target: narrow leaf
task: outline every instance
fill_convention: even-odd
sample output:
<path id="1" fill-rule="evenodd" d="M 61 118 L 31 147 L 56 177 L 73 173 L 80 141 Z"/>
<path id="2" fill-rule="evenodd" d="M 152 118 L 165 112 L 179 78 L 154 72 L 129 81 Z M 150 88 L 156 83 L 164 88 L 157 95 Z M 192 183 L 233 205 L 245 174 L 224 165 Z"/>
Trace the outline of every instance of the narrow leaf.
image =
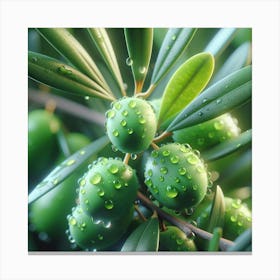
<path id="1" fill-rule="evenodd" d="M 252 66 L 247 66 L 235 72 L 208 88 L 203 92 L 191 103 L 182 110 L 170 124 L 166 130 L 169 131 L 173 131 L 194 125 L 216 117 L 237 107 L 247 102 L 251 99 L 252 83 Z"/>
<path id="2" fill-rule="evenodd" d="M 219 70 L 214 76 L 212 80 L 210 82 L 208 86 L 212 85 L 213 84 L 222 79 L 228 75 L 242 68 L 250 63 L 251 59 L 251 45 L 248 41 L 240 46 L 232 53 Z"/>
<path id="3" fill-rule="evenodd" d="M 131 66 L 134 78 L 135 86 L 135 93 L 141 92 L 142 90 L 147 73 L 150 61 L 152 51 L 153 41 L 153 28 L 125 28 L 124 30 L 126 43 L 129 56 L 128 61 L 127 59 L 127 64 Z"/>
<path id="4" fill-rule="evenodd" d="M 223 28 L 218 31 L 210 42 L 209 42 L 204 51 L 212 53 L 215 58 L 220 55 L 223 51 L 229 44 L 232 40 L 237 31 L 237 28 Z"/>
<path id="5" fill-rule="evenodd" d="M 60 150 L 65 157 L 69 157 L 71 154 L 68 143 L 66 137 L 65 133 L 62 128 L 60 128 L 57 134 L 58 145 L 59 145 Z"/>
<path id="6" fill-rule="evenodd" d="M 208 232 L 213 232 L 214 228 L 219 227 L 223 227 L 225 212 L 225 202 L 223 193 L 220 187 L 218 186 L 217 185 L 216 189 L 212 205 L 210 215 L 208 227 Z"/>
<path id="7" fill-rule="evenodd" d="M 158 56 L 156 60 L 155 66 L 152 74 L 151 83 L 155 85 L 166 75 L 177 60 L 190 43 L 197 29 L 193 28 L 170 28 L 167 33 L 162 43 Z"/>
<path id="8" fill-rule="evenodd" d="M 207 84 L 210 79 L 214 69 L 214 60 L 212 55 L 208 53 L 201 53 L 194 56 L 189 59 L 174 73 L 166 87 L 163 95 L 160 109 L 159 118 L 159 123 L 167 120 L 175 115 L 180 111 L 196 97 L 203 89 Z"/>
<path id="9" fill-rule="evenodd" d="M 101 86 L 110 94 L 112 94 L 104 78 L 95 63 L 91 57 L 85 49 L 73 35 L 65 28 L 37 28 L 38 32 L 63 56 L 70 62 L 78 69 L 83 73 L 88 76 Z"/>
<path id="10" fill-rule="evenodd" d="M 159 222 L 157 218 L 152 218 L 147 221 L 143 223 L 135 229 L 127 239 L 122 248 L 121 251 L 127 252 L 136 251 L 158 251 L 159 241 Z"/>
<path id="11" fill-rule="evenodd" d="M 248 229 L 239 236 L 238 236 L 234 242 L 234 245 L 231 246 L 226 250 L 231 252 L 236 251 L 247 251 L 252 250 L 252 229 Z"/>
<path id="12" fill-rule="evenodd" d="M 97 153 L 109 143 L 109 140 L 107 136 L 104 136 L 93 142 L 87 146 L 81 149 L 66 159 L 60 164 L 52 171 L 50 173 L 41 183 L 37 185 L 33 191 L 29 194 L 28 201 L 29 204 L 35 201 L 48 192 L 56 187 L 62 182 L 84 163 L 87 160 L 93 155 Z"/>
<path id="13" fill-rule="evenodd" d="M 225 141 L 217 145 L 211 149 L 207 151 L 203 152 L 202 156 L 205 161 L 213 161 L 230 154 L 234 152 L 251 143 L 252 139 L 252 133 L 251 129 L 244 132 L 237 137 L 236 138 Z"/>
<path id="14" fill-rule="evenodd" d="M 220 239 L 222 236 L 222 228 L 220 227 L 215 227 L 213 231 L 213 235 L 209 242 L 208 249 L 208 251 L 219 251 L 219 245 Z"/>
<path id="15" fill-rule="evenodd" d="M 115 79 L 118 84 L 121 91 L 122 91 L 123 95 L 125 95 L 124 85 L 119 67 L 114 50 L 108 35 L 105 29 L 106 28 L 88 28 L 89 33 L 99 52 L 102 56 L 104 60 Z"/>
<path id="16" fill-rule="evenodd" d="M 113 100 L 113 97 L 107 95 L 101 87 L 87 76 L 70 66 L 63 63 L 58 60 L 52 58 L 41 54 L 29 51 L 28 54 L 28 74 L 30 78 L 53 87 L 66 91 L 77 94 L 84 97 L 87 96 L 94 96 L 110 100 Z"/>

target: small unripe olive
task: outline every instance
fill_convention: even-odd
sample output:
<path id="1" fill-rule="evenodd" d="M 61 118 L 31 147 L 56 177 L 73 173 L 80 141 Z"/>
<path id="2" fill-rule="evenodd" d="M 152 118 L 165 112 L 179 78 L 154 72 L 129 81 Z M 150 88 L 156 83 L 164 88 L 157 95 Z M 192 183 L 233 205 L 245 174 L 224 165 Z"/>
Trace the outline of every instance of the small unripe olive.
<path id="1" fill-rule="evenodd" d="M 225 200 L 226 209 L 224 223 L 224 230 L 223 228 L 224 233 L 223 236 L 228 239 L 233 240 L 235 240 L 239 235 L 252 226 L 252 214 L 250 210 L 245 203 L 242 203 L 240 199 L 234 199 L 226 197 Z"/>
<path id="2" fill-rule="evenodd" d="M 30 205 L 30 222 L 35 228 L 36 232 L 43 232 L 47 234 L 51 239 L 56 240 L 61 240 L 66 238 L 65 232 L 67 228 L 67 222 L 65 218 L 75 204 L 77 183 L 78 178 L 81 176 L 81 168 L 80 168 L 55 188 L 47 193 L 36 201 Z M 71 154 L 73 153 L 90 143 L 90 139 L 83 135 L 79 133 L 70 133 L 66 136 L 66 140 Z M 60 161 L 64 159 L 62 153 L 59 157 Z"/>
<path id="3" fill-rule="evenodd" d="M 226 140 L 232 139 L 236 137 L 240 134 L 240 129 L 237 124 L 237 120 L 232 117 L 228 112 L 218 117 L 202 123 L 189 127 L 175 131 L 174 130 L 173 137 L 174 141 L 181 143 L 187 143 L 193 147 L 191 148 L 197 149 L 201 151 L 209 148 Z"/>
<path id="4" fill-rule="evenodd" d="M 78 205 L 74 210 L 71 215 L 67 216 L 69 227 L 69 238 L 70 242 L 75 243 L 80 247 L 84 249 L 93 250 L 103 250 L 109 247 L 118 241 L 126 231 L 132 219 L 133 213 L 133 206 L 121 216 L 113 218 L 107 218 L 105 219 L 98 216 L 91 216 L 86 213 L 81 206 Z"/>
<path id="5" fill-rule="evenodd" d="M 252 224 L 252 214 L 250 210 L 245 203 L 242 203 L 240 199 L 236 199 L 225 197 L 225 212 L 223 230 L 223 237 L 232 240 L 234 240 L 247 229 L 251 228 Z M 197 225 L 198 227 L 206 230 L 208 225 L 210 216 L 211 208 L 211 202 L 205 205 L 205 209 L 201 211 L 199 217 L 197 217 Z"/>
<path id="6" fill-rule="evenodd" d="M 129 166 L 118 159 L 106 158 L 99 158 L 90 167 L 88 171 L 79 181 L 80 190 L 79 191 L 79 201 L 82 208 L 89 214 L 95 216 L 97 215 L 101 217 L 112 218 L 122 215 L 130 209 L 136 197 L 136 193 L 139 185 L 135 171 Z"/>
<path id="7" fill-rule="evenodd" d="M 106 112 L 106 128 L 109 139 L 116 148 L 125 153 L 138 153 L 147 149 L 151 143 L 156 133 L 157 123 L 156 117 L 152 106 L 146 101 L 142 99 L 134 97 L 126 97 L 112 103 L 112 108 Z"/>
<path id="8" fill-rule="evenodd" d="M 154 150 L 147 160 L 145 168 L 145 183 L 154 197 L 163 205 L 169 208 L 178 210 L 195 206 L 200 203 L 206 194 L 208 183 L 208 177 L 206 168 L 203 162 L 197 153 L 189 147 L 182 144 L 174 143 L 161 146 L 158 150 Z"/>
<path id="9" fill-rule="evenodd" d="M 196 251 L 196 246 L 193 240 L 188 238 L 187 238 L 186 234 L 177 227 L 173 226 L 167 226 L 165 230 L 161 232 L 160 233 L 160 240 L 159 244 L 160 248 L 160 251 Z"/>
<path id="10" fill-rule="evenodd" d="M 58 118 L 53 114 L 45 110 L 38 109 L 31 111 L 28 115 L 28 158 L 29 178 L 33 179 L 42 176 L 44 172 L 49 168 L 56 155 L 58 151 L 58 144 L 56 140 L 56 134 L 60 128 L 61 124 Z"/>

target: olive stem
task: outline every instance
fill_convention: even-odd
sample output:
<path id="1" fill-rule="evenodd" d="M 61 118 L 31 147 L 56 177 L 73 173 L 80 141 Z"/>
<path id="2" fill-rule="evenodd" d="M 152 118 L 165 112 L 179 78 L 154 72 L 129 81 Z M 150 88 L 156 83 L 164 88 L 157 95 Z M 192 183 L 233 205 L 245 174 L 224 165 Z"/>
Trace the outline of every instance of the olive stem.
<path id="1" fill-rule="evenodd" d="M 124 88 L 125 87 L 120 87 L 121 92 L 122 96 L 125 96 L 123 97 L 127 96 L 126 92 Z"/>
<path id="2" fill-rule="evenodd" d="M 131 155 L 130 153 L 126 153 L 124 159 L 123 158 L 123 163 L 128 164 L 130 159 Z"/>
<path id="3" fill-rule="evenodd" d="M 164 132 L 158 136 L 153 139 L 153 142 L 156 143 L 157 143 L 172 135 L 172 132 L 164 131 L 166 132 Z"/>
<path id="4" fill-rule="evenodd" d="M 134 95 L 137 96 L 138 96 L 138 92 L 139 94 L 142 90 L 144 83 L 143 79 L 142 81 L 135 81 L 135 88 Z"/>
<path id="5" fill-rule="evenodd" d="M 159 223 L 161 231 L 165 231 L 167 228 L 162 218 L 160 216 L 159 219 Z"/>
<path id="6" fill-rule="evenodd" d="M 158 150 L 159 148 L 158 144 L 157 146 L 153 141 L 151 144 L 151 145 L 154 150 Z"/>
<path id="7" fill-rule="evenodd" d="M 138 206 L 136 205 L 134 205 L 135 210 L 140 218 L 145 222 L 146 221 L 148 220 L 146 218 L 140 210 Z"/>
<path id="8" fill-rule="evenodd" d="M 161 209 L 157 206 L 144 195 L 140 192 L 138 190 L 137 196 L 142 202 L 145 206 L 157 212 L 159 216 L 181 229 L 187 236 L 191 236 L 192 234 L 193 233 L 202 238 L 207 240 L 211 240 L 213 234 L 198 228 L 193 225 L 182 220 L 167 213 Z M 231 241 L 223 238 L 220 238 L 219 244 L 221 251 L 225 251 L 230 247 L 234 245 L 234 242 Z"/>
<path id="9" fill-rule="evenodd" d="M 156 86 L 153 84 L 152 83 L 146 92 L 136 94 L 136 97 L 140 97 L 144 99 L 147 99 L 151 94 L 155 88 Z"/>

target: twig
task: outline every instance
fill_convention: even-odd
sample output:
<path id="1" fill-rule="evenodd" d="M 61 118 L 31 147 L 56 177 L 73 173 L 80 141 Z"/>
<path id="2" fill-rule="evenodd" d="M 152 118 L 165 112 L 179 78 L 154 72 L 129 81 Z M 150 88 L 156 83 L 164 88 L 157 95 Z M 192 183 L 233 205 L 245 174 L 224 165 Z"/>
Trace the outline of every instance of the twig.
<path id="1" fill-rule="evenodd" d="M 172 216 L 161 209 L 154 204 L 145 196 L 140 192 L 138 191 L 137 195 L 144 205 L 152 210 L 156 211 L 160 217 L 171 223 L 179 228 L 186 233 L 187 236 L 191 236 L 193 231 L 196 235 L 202 238 L 207 240 L 211 240 L 213 234 L 198 228 L 191 224 Z M 222 251 L 226 251 L 229 247 L 234 245 L 234 242 L 231 241 L 223 238 L 221 238 L 219 244 L 220 248 Z"/>
<path id="2" fill-rule="evenodd" d="M 172 132 L 164 131 L 166 132 L 164 132 L 158 136 L 153 139 L 153 142 L 156 143 L 157 143 L 172 135 Z"/>
<path id="3" fill-rule="evenodd" d="M 138 206 L 136 205 L 134 205 L 134 208 L 140 218 L 144 221 L 148 220 L 146 218 L 140 210 Z"/>
<path id="4" fill-rule="evenodd" d="M 146 92 L 136 94 L 137 97 L 142 97 L 140 98 L 147 99 L 149 97 L 155 88 L 156 86 L 153 84 L 151 85 L 150 86 Z"/>
<path id="5" fill-rule="evenodd" d="M 129 160 L 131 156 L 131 154 L 130 153 L 126 153 L 124 159 L 123 158 L 123 163 L 128 164 Z"/>
<path id="6" fill-rule="evenodd" d="M 28 97 L 31 101 L 35 102 L 44 106 L 51 100 L 53 100 L 56 104 L 56 109 L 58 109 L 70 114 L 71 115 L 98 125 L 104 127 L 105 119 L 104 115 L 94 111 L 82 105 L 62 97 L 57 96 L 37 90 L 29 89 Z"/>
<path id="7" fill-rule="evenodd" d="M 160 148 L 153 142 L 152 141 L 151 145 L 154 150 L 158 150 Z"/>

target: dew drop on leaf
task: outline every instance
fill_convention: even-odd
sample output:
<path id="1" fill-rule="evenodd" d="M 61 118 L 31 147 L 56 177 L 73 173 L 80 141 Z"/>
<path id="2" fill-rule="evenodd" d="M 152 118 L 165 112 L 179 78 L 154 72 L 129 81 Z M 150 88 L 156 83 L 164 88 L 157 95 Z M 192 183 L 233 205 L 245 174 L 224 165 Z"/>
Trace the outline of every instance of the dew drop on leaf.
<path id="1" fill-rule="evenodd" d="M 128 66 L 132 66 L 133 65 L 133 61 L 129 56 L 126 60 L 127 67 Z"/>

